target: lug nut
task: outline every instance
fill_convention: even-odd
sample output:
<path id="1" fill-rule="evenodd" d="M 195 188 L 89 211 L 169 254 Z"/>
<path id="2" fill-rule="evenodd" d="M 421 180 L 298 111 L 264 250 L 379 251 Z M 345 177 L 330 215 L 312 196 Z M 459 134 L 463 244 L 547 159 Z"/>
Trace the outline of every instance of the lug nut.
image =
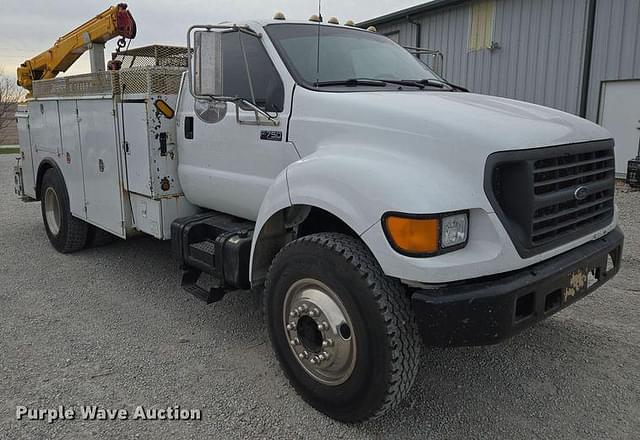
<path id="1" fill-rule="evenodd" d="M 294 330 L 295 326 L 293 323 L 288 323 L 286 327 L 287 329 L 287 330 L 291 331 Z"/>
<path id="2" fill-rule="evenodd" d="M 330 327 L 329 326 L 327 322 L 322 322 L 324 323 L 318 324 L 317 329 L 320 331 L 326 330 Z"/>
<path id="3" fill-rule="evenodd" d="M 333 340 L 331 339 L 327 339 L 322 342 L 322 346 L 326 348 L 327 347 L 333 346 Z"/>
<path id="4" fill-rule="evenodd" d="M 311 358 L 310 362 L 313 364 L 317 364 L 318 362 L 317 357 L 315 356 L 312 358 Z"/>
<path id="5" fill-rule="evenodd" d="M 306 304 L 302 304 L 301 308 L 302 308 L 303 311 L 307 311 L 308 309 L 308 305 Z"/>
<path id="6" fill-rule="evenodd" d="M 322 356 L 324 356 L 324 359 L 327 360 L 330 358 L 330 354 L 328 352 L 324 351 L 323 351 L 321 355 Z"/>
<path id="7" fill-rule="evenodd" d="M 315 317 L 319 316 L 320 312 L 319 311 L 316 307 L 309 312 L 309 314 L 311 317 Z"/>
<path id="8" fill-rule="evenodd" d="M 296 338 L 291 340 L 290 339 L 290 343 L 292 346 L 296 346 L 300 344 L 300 341 Z"/>
<path id="9" fill-rule="evenodd" d="M 290 312 L 290 317 L 295 318 L 296 316 L 297 318 L 299 314 L 297 310 L 294 309 L 294 310 Z"/>

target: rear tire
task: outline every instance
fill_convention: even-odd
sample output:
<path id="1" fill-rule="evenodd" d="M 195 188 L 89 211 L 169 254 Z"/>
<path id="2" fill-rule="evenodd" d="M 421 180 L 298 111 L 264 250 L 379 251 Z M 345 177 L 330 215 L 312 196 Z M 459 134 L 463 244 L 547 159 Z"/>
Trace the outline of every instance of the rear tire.
<path id="1" fill-rule="evenodd" d="M 43 177 L 42 184 L 40 191 L 41 197 L 41 210 L 46 232 L 51 243 L 56 250 L 62 253 L 69 253 L 77 251 L 83 248 L 87 240 L 88 224 L 81 220 L 72 216 L 70 209 L 69 197 L 66 186 L 62 177 L 58 171 L 52 168 L 46 171 Z"/>
<path id="2" fill-rule="evenodd" d="M 273 348 L 284 372 L 295 389 L 311 406 L 333 418 L 345 422 L 358 422 L 378 417 L 396 406 L 410 390 L 417 375 L 421 342 L 408 297 L 399 281 L 385 276 L 378 264 L 364 244 L 356 238 L 336 233 L 318 233 L 298 239 L 285 246 L 275 258 L 266 279 L 264 304 L 266 323 Z"/>

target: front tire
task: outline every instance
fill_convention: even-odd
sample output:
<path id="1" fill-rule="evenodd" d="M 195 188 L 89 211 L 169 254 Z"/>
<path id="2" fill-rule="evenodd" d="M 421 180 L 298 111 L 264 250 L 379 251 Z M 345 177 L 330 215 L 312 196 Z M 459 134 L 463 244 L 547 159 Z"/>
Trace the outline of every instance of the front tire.
<path id="1" fill-rule="evenodd" d="M 266 322 L 274 351 L 286 375 L 297 392 L 313 407 L 335 419 L 346 422 L 357 422 L 378 417 L 397 405 L 409 391 L 417 374 L 421 344 L 409 299 L 399 281 L 385 276 L 378 264 L 364 244 L 355 238 L 335 233 L 318 233 L 298 239 L 285 246 L 275 258 L 267 276 L 264 302 Z"/>
<path id="2" fill-rule="evenodd" d="M 87 240 L 87 235 L 88 227 L 87 223 L 72 216 L 70 209 L 69 197 L 66 186 L 62 177 L 58 171 L 52 168 L 46 171 L 43 177 L 41 189 L 41 210 L 46 232 L 49 239 L 54 248 L 62 253 L 69 253 L 77 251 L 83 248 Z"/>

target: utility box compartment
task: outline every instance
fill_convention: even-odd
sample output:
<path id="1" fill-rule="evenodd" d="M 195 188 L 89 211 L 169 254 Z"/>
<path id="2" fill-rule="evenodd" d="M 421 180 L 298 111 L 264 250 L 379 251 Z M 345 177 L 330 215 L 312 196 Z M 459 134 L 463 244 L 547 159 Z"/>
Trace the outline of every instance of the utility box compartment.
<path id="1" fill-rule="evenodd" d="M 17 112 L 21 151 L 25 160 L 16 172 L 16 189 L 34 198 L 37 172 L 44 164 L 55 167 L 62 173 L 69 196 L 71 214 L 122 238 L 137 230 L 161 239 L 170 239 L 170 226 L 175 218 L 191 215 L 199 210 L 185 199 L 177 177 L 178 163 L 176 144 L 176 121 L 174 117 L 178 93 L 184 69 L 179 66 L 155 66 L 128 67 L 119 71 L 106 71 L 34 82 L 33 91 L 34 98 L 27 103 L 26 111 Z"/>
<path id="2" fill-rule="evenodd" d="M 35 189 L 35 177 L 33 165 L 33 157 L 29 121 L 29 117 L 27 105 L 21 103 L 17 109 L 16 115 L 21 162 L 16 168 L 19 168 L 22 187 L 22 192 L 21 196 L 26 196 L 32 199 L 36 198 Z"/>
<path id="3" fill-rule="evenodd" d="M 158 95 L 146 96 L 142 99 L 131 98 L 125 94 L 118 110 L 123 120 L 122 138 L 125 154 L 128 175 L 127 180 L 129 191 L 156 199 L 178 195 L 182 193 L 177 177 L 178 164 L 176 142 L 176 125 L 172 114 L 170 119 L 159 111 L 158 106 L 175 110 L 177 95 Z"/>
<path id="4" fill-rule="evenodd" d="M 87 221 L 119 236 L 124 236 L 125 220 L 123 210 L 123 195 L 116 132 L 116 118 L 111 100 L 98 99 L 100 100 L 77 100 L 77 108 L 80 145 L 82 160 L 82 178 L 84 183 L 85 208 Z M 74 192 L 82 193 L 81 181 L 73 182 Z"/>

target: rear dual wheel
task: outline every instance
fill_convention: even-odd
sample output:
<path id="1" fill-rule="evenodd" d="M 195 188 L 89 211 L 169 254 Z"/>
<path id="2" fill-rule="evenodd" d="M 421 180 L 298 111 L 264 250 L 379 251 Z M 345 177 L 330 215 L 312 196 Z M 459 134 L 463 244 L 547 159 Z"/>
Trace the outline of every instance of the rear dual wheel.
<path id="1" fill-rule="evenodd" d="M 58 171 L 52 168 L 46 171 L 43 177 L 41 192 L 41 207 L 43 220 L 48 237 L 56 250 L 63 253 L 69 253 L 77 251 L 83 248 L 98 247 L 111 243 L 117 238 L 112 234 L 75 217 L 71 213 L 68 192 L 63 179 Z"/>
<path id="2" fill-rule="evenodd" d="M 45 172 L 42 180 L 41 193 L 41 210 L 46 232 L 49 239 L 54 248 L 62 253 L 70 253 L 82 249 L 87 242 L 88 224 L 81 220 L 72 216 L 70 209 L 69 197 L 66 186 L 62 177 L 56 169 L 52 168 Z"/>
<path id="3" fill-rule="evenodd" d="M 320 233 L 301 238 L 288 244 L 275 258 L 267 276 L 264 302 L 266 322 L 273 347 L 283 369 L 295 389 L 312 406 L 333 418 L 346 422 L 356 422 L 378 417 L 397 405 L 409 391 L 417 374 L 421 343 L 408 297 L 399 281 L 386 277 L 367 248 L 356 238 L 334 233 Z"/>

